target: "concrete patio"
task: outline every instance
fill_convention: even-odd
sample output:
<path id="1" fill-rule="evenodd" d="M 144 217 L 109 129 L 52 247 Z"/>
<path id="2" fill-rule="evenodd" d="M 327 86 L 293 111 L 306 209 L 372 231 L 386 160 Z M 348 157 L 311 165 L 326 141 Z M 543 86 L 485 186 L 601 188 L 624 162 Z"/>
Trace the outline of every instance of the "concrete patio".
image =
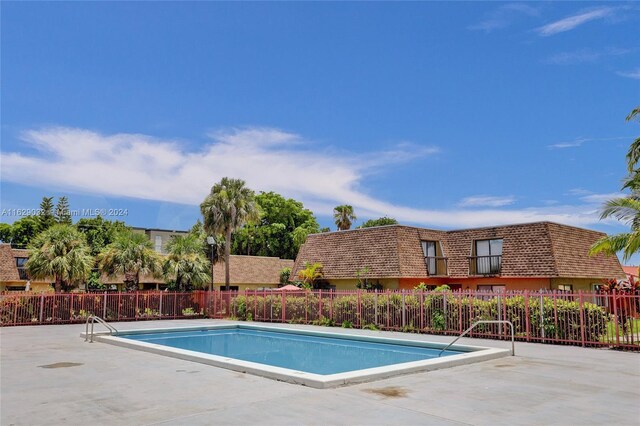
<path id="1" fill-rule="evenodd" d="M 349 424 L 623 424 L 636 425 L 640 423 L 640 354 L 562 346 L 516 343 L 516 356 L 486 362 L 335 389 L 319 390 L 101 343 L 87 344 L 79 337 L 84 325 L 13 327 L 0 329 L 0 372 L 1 408 L 0 421 L 1 425 L 78 424 L 112 425 L 173 424 Z M 178 320 L 119 323 L 114 324 L 120 329 L 147 328 L 222 323 L 214 320 Z M 448 342 L 452 337 L 355 330 L 348 332 Z M 509 348 L 508 342 L 464 338 L 461 343 L 484 346 Z M 312 328 L 307 326 L 281 325 L 285 327 Z"/>

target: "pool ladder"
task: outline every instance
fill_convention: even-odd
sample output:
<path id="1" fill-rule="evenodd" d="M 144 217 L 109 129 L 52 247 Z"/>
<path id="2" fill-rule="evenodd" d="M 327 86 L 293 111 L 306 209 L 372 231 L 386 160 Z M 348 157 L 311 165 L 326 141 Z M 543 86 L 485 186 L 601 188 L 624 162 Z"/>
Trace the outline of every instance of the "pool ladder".
<path id="1" fill-rule="evenodd" d="M 89 315 L 91 316 L 87 317 L 85 332 L 85 342 L 90 341 L 88 342 L 93 343 L 94 331 L 94 327 L 95 321 L 103 325 L 109 330 L 109 334 L 112 335 L 115 333 L 116 335 L 119 333 L 117 329 L 99 317 L 94 315 Z M 89 333 L 89 324 L 91 324 L 91 328 Z"/>
<path id="2" fill-rule="evenodd" d="M 507 320 L 481 320 L 474 323 L 467 329 L 458 336 L 450 343 L 439 352 L 438 357 L 440 357 L 444 351 L 450 347 L 461 338 L 474 329 L 477 325 L 482 324 L 507 324 L 510 326 L 511 336 L 511 355 L 515 357 L 515 344 L 514 327 L 512 322 Z"/>

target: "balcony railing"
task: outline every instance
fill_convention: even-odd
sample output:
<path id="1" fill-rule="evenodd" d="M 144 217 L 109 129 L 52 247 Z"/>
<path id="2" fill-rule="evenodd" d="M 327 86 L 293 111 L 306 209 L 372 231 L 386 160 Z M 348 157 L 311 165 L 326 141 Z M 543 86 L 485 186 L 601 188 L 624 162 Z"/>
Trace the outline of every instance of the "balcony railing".
<path id="1" fill-rule="evenodd" d="M 425 257 L 425 264 L 426 262 L 428 276 L 439 276 L 448 275 L 448 266 L 446 257 L 432 256 Z"/>
<path id="2" fill-rule="evenodd" d="M 26 268 L 22 267 L 17 267 L 19 278 L 21 280 L 29 280 L 28 274 Z"/>
<path id="3" fill-rule="evenodd" d="M 490 256 L 475 256 L 469 257 L 469 271 L 470 275 L 499 275 L 501 272 L 502 255 L 492 255 Z"/>

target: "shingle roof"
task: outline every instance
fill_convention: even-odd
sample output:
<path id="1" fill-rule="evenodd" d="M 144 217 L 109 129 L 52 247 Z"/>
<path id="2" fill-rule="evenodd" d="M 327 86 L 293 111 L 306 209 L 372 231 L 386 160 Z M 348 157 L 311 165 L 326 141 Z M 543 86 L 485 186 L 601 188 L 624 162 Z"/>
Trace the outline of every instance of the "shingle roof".
<path id="1" fill-rule="evenodd" d="M 9 244 L 0 244 L 0 281 L 14 281 L 19 280 L 19 276 L 13 251 Z"/>
<path id="2" fill-rule="evenodd" d="M 448 264 L 449 276 L 455 278 L 467 278 L 469 270 L 469 258 L 474 240 L 497 238 L 503 238 L 502 270 L 501 275 L 505 277 L 541 277 L 616 278 L 625 277 L 617 257 L 588 256 L 590 245 L 605 234 L 599 232 L 548 222 L 533 223 L 450 231 L 443 231 L 395 225 L 309 235 L 298 254 L 291 276 L 296 276 L 306 261 L 323 263 L 325 279 L 354 278 L 357 270 L 365 266 L 370 267 L 369 278 L 422 278 L 428 276 L 420 242 L 426 240 L 440 241 Z"/>
<path id="3" fill-rule="evenodd" d="M 268 284 L 277 285 L 280 281 L 280 273 L 284 267 L 293 267 L 293 260 L 286 260 L 275 257 L 232 255 L 230 257 L 230 285 L 243 284 Z M 214 268 L 214 284 L 223 284 L 225 280 L 225 267 L 224 262 L 217 262 Z"/>

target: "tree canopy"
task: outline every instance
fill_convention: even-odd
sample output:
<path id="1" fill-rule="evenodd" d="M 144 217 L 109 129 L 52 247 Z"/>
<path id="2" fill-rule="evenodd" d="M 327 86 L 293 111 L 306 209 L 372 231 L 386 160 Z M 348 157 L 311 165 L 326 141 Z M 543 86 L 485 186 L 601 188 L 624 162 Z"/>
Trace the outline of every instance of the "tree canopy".
<path id="1" fill-rule="evenodd" d="M 120 221 L 112 221 L 106 220 L 99 215 L 94 218 L 81 218 L 75 225 L 78 230 L 85 235 L 86 239 L 91 251 L 91 254 L 95 256 L 99 254 L 101 250 L 113 242 L 118 233 L 129 229 L 125 223 Z"/>
<path id="2" fill-rule="evenodd" d="M 291 199 L 286 199 L 281 195 L 274 192 L 262 192 L 255 197 L 256 202 L 260 209 L 260 216 L 258 220 L 248 223 L 233 234 L 233 254 L 272 256 L 288 259 L 295 259 L 300 246 L 306 239 L 308 234 L 320 232 L 318 223 L 312 212 L 304 207 L 301 202 Z"/>
<path id="3" fill-rule="evenodd" d="M 396 219 L 387 217 L 385 216 L 386 217 L 381 217 L 377 219 L 370 219 L 366 221 L 359 226 L 358 225 L 357 229 L 364 228 L 372 227 L 398 224 L 398 221 Z"/>

